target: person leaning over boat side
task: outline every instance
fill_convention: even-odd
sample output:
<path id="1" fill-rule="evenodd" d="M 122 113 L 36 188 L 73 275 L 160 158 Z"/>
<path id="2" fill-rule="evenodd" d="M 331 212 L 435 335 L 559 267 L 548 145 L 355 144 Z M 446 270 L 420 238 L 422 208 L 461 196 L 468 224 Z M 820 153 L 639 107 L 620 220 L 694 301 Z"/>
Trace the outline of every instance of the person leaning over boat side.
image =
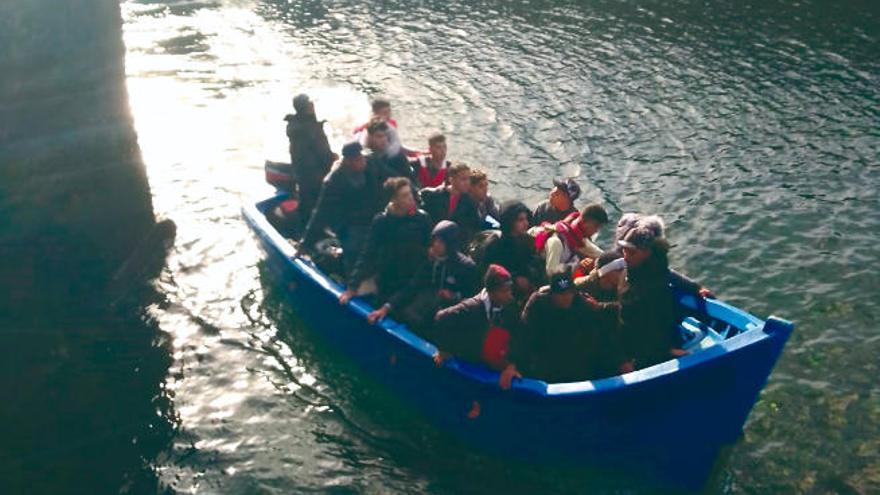
<path id="1" fill-rule="evenodd" d="M 623 359 L 609 329 L 607 318 L 601 311 L 593 307 L 577 290 L 569 273 L 561 272 L 553 275 L 549 284 L 532 294 L 522 313 L 522 325 L 510 342 L 510 362 L 518 372 L 550 383 L 579 381 L 615 375 Z"/>
<path id="2" fill-rule="evenodd" d="M 330 227 L 340 240 L 343 248 L 343 263 L 346 274 L 351 273 L 368 232 L 372 219 L 381 207 L 380 191 L 381 187 L 377 173 L 368 166 L 359 143 L 351 142 L 342 147 L 342 159 L 335 164 L 323 182 L 321 191 L 314 211 L 305 231 L 302 244 L 306 250 L 312 249 L 317 241 L 321 240 L 325 235 L 325 228 Z"/>
<path id="3" fill-rule="evenodd" d="M 489 184 L 487 174 L 483 171 L 479 169 L 472 169 L 470 177 L 470 186 L 468 192 L 471 198 L 477 206 L 478 215 L 481 221 L 485 221 L 486 217 L 490 216 L 497 221 L 500 219 L 500 211 L 493 197 L 489 194 L 488 189 Z"/>
<path id="4" fill-rule="evenodd" d="M 455 162 L 447 169 L 447 184 L 433 188 L 425 188 L 420 191 L 423 206 L 435 224 L 442 220 L 450 220 L 458 224 L 462 231 L 461 238 L 463 244 L 467 243 L 482 226 L 482 219 L 479 218 L 476 205 L 468 194 L 470 183 L 470 167 L 460 162 Z"/>
<path id="5" fill-rule="evenodd" d="M 385 298 L 400 286 L 405 284 L 412 278 L 428 244 L 431 225 L 428 215 L 417 207 L 410 181 L 402 176 L 386 179 L 383 188 L 390 199 L 384 211 L 376 214 L 371 223 L 368 237 L 361 251 L 354 269 L 348 279 L 347 288 L 339 297 L 340 303 L 345 304 L 355 295 L 362 282 L 375 276 L 380 300 Z"/>
<path id="6" fill-rule="evenodd" d="M 613 302 L 617 300 L 619 284 L 625 272 L 626 266 L 622 253 L 618 248 L 605 252 L 597 258 L 595 268 L 586 276 L 575 278 L 575 284 L 580 291 L 587 294 L 599 302 Z"/>
<path id="7" fill-rule="evenodd" d="M 574 205 L 574 201 L 578 199 L 581 193 L 580 187 L 572 178 L 562 180 L 553 179 L 553 186 L 548 199 L 543 201 L 536 206 L 533 215 L 533 220 L 535 225 L 540 225 L 544 223 L 555 224 L 577 211 Z"/>
<path id="8" fill-rule="evenodd" d="M 517 375 L 515 368 L 508 370 L 507 354 L 511 334 L 515 333 L 519 320 L 516 308 L 513 304 L 512 277 L 506 269 L 498 265 L 490 265 L 484 277 L 484 288 L 476 295 L 438 312 L 434 319 L 434 342 L 438 349 L 434 359 L 438 367 L 451 356 L 473 362 L 482 362 L 496 370 L 507 370 L 501 377 L 499 384 L 502 388 L 509 388 L 512 378 Z"/>
<path id="9" fill-rule="evenodd" d="M 602 250 L 590 240 L 608 221 L 607 213 L 601 205 L 593 203 L 587 206 L 580 212 L 574 212 L 563 220 L 553 225 L 544 224 L 530 229 L 529 234 L 535 237 L 536 249 L 544 256 L 545 264 L 545 272 L 548 279 L 555 273 L 567 271 L 579 272 L 591 270 L 594 260 L 602 254 Z"/>
<path id="10" fill-rule="evenodd" d="M 320 121 L 316 119 L 314 104 L 306 94 L 299 94 L 293 100 L 294 114 L 288 114 L 283 118 L 287 122 L 286 133 L 288 138 L 291 161 L 299 191 L 299 206 L 297 210 L 303 225 L 307 222 L 319 195 L 323 178 L 325 177 L 334 161 L 338 159 L 338 155 L 332 152 L 325 132 L 323 128 L 325 121 Z"/>
<path id="11" fill-rule="evenodd" d="M 448 168 L 451 164 L 447 159 L 447 142 L 445 136 L 440 133 L 434 133 L 428 139 L 428 154 L 415 157 L 411 160 L 411 164 L 414 170 L 419 188 L 435 187 L 442 186 L 445 182 L 446 173 Z"/>
<path id="12" fill-rule="evenodd" d="M 643 368 L 683 354 L 675 327 L 676 321 L 676 308 L 669 282 L 668 256 L 669 244 L 664 235 L 664 225 L 659 216 L 647 216 L 639 219 L 635 226 L 630 229 L 619 243 L 627 266 L 626 275 L 622 279 L 618 291 L 617 311 L 619 332 L 624 351 L 636 369 Z"/>
<path id="13" fill-rule="evenodd" d="M 415 178 L 413 170 L 405 154 L 401 151 L 391 154 L 388 149 L 389 143 L 388 138 L 390 127 L 385 121 L 376 120 L 370 123 L 367 129 L 367 146 L 371 152 L 368 156 L 367 160 L 371 168 L 379 174 L 382 184 L 387 179 L 393 177 L 405 177 L 415 185 Z"/>
<path id="14" fill-rule="evenodd" d="M 535 241 L 528 233 L 531 221 L 531 212 L 526 205 L 519 201 L 509 200 L 501 204 L 500 223 L 501 236 L 495 236 L 486 243 L 482 260 L 483 271 L 491 264 L 503 265 L 511 274 L 514 281 L 514 291 L 518 300 L 525 302 L 534 289 L 545 280 L 544 275 L 543 265 L 535 247 Z"/>
<path id="15" fill-rule="evenodd" d="M 437 311 L 457 303 L 463 298 L 475 294 L 479 286 L 479 276 L 474 261 L 460 251 L 459 228 L 453 221 L 443 220 L 436 225 L 432 231 L 430 244 L 420 261 L 412 264 L 418 269 L 407 284 L 400 284 L 385 304 L 368 315 L 371 323 L 384 318 L 391 310 L 398 320 L 409 325 L 411 329 L 424 335 L 430 333 L 430 326 Z"/>

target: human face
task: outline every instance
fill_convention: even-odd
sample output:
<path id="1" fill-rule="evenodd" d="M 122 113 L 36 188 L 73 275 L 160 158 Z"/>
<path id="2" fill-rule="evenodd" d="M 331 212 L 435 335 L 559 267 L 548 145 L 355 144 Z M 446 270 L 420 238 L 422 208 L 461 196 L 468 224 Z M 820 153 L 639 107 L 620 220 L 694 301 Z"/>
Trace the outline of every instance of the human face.
<path id="1" fill-rule="evenodd" d="M 628 267 L 637 267 L 650 257 L 651 251 L 645 248 L 631 247 L 623 247 L 623 256 Z"/>
<path id="2" fill-rule="evenodd" d="M 391 118 L 392 114 L 391 107 L 390 106 L 382 108 L 375 112 L 375 115 L 381 118 L 382 120 L 387 121 Z"/>
<path id="3" fill-rule="evenodd" d="M 554 187 L 551 191 L 549 199 L 551 206 L 560 211 L 565 211 L 571 207 L 572 203 L 567 193 L 561 190 L 557 187 Z"/>
<path id="4" fill-rule="evenodd" d="M 429 143 L 429 151 L 431 155 L 432 160 L 436 163 L 441 163 L 446 160 L 447 150 L 447 145 L 445 141 L 437 141 L 439 142 Z"/>
<path id="5" fill-rule="evenodd" d="M 357 172 L 361 172 L 365 170 L 366 166 L 366 161 L 364 155 L 359 155 L 349 158 L 347 158 L 349 165 L 351 169 Z"/>
<path id="6" fill-rule="evenodd" d="M 514 235 L 521 235 L 525 234 L 528 230 L 529 226 L 528 216 L 526 212 L 521 212 L 517 217 L 512 226 L 511 233 Z"/>
<path id="7" fill-rule="evenodd" d="M 551 294 L 551 301 L 553 306 L 559 309 L 566 309 L 570 308 L 573 303 L 575 295 L 575 290 L 567 290 L 563 292 Z"/>
<path id="8" fill-rule="evenodd" d="M 514 300 L 514 296 L 511 284 L 506 284 L 489 292 L 490 299 L 495 306 L 505 306 Z"/>
<path id="9" fill-rule="evenodd" d="M 446 244 L 439 237 L 434 237 L 431 242 L 428 253 L 430 258 L 435 259 L 443 258 L 447 256 L 447 251 Z"/>
<path id="10" fill-rule="evenodd" d="M 594 220 L 590 219 L 578 218 L 577 221 L 582 225 L 578 228 L 583 232 L 585 238 L 590 238 L 597 233 L 601 226 L 599 223 Z"/>
<path id="11" fill-rule="evenodd" d="M 368 144 L 370 149 L 375 152 L 382 152 L 386 150 L 388 144 L 388 140 L 386 132 L 382 131 L 376 131 L 368 135 Z"/>
<path id="12" fill-rule="evenodd" d="M 488 196 L 488 180 L 482 180 L 478 183 L 470 186 L 469 192 L 473 199 L 479 202 L 485 201 Z"/>
<path id="13" fill-rule="evenodd" d="M 460 194 L 464 194 L 468 192 L 470 187 L 470 176 L 469 172 L 460 172 L 459 174 L 450 178 L 451 187 L 456 193 Z"/>
<path id="14" fill-rule="evenodd" d="M 415 209 L 416 203 L 410 186 L 407 185 L 399 188 L 391 202 L 402 212 L 409 212 Z"/>

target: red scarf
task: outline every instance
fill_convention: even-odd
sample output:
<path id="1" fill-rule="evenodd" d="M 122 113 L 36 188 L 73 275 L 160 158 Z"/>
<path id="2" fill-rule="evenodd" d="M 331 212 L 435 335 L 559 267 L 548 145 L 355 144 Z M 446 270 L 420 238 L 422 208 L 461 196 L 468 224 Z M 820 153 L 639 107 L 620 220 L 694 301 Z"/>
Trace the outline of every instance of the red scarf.
<path id="1" fill-rule="evenodd" d="M 461 195 L 455 194 L 450 191 L 450 196 L 448 212 L 448 216 L 451 217 L 455 211 L 458 203 L 460 199 Z"/>

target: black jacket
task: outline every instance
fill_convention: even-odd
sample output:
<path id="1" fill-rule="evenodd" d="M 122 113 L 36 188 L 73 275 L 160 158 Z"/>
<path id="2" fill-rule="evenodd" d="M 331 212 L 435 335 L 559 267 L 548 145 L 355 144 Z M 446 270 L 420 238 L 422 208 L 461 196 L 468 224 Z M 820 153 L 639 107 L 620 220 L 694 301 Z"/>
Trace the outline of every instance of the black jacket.
<path id="1" fill-rule="evenodd" d="M 623 360 L 613 336 L 614 332 L 613 322 L 587 304 L 582 296 L 576 295 L 569 309 L 560 309 L 553 306 L 549 289 L 545 287 L 532 294 L 523 311 L 521 326 L 511 341 L 510 358 L 524 375 L 544 380 L 549 383 L 578 381 L 615 375 Z"/>
<path id="2" fill-rule="evenodd" d="M 304 187 L 320 188 L 322 180 L 329 171 L 333 161 L 333 155 L 326 135 L 323 128 L 324 121 L 318 121 L 313 114 L 287 114 L 284 119 L 287 123 L 286 131 L 289 141 L 289 149 L 291 157 L 291 162 L 299 184 Z"/>
<path id="3" fill-rule="evenodd" d="M 505 267 L 514 277 L 523 276 L 527 278 L 535 285 L 543 280 L 544 271 L 543 262 L 536 251 L 534 238 L 526 234 L 515 236 L 511 233 L 512 224 L 521 213 L 526 213 L 531 219 L 531 213 L 525 205 L 519 202 L 505 202 L 502 206 L 500 222 L 501 226 L 501 236 L 492 238 L 486 245 L 482 259 L 481 269 L 484 273 L 489 264 L 498 264 Z"/>
<path id="4" fill-rule="evenodd" d="M 430 219 L 424 211 L 418 209 L 414 214 L 401 216 L 394 215 L 387 209 L 375 215 L 370 226 L 369 236 L 359 257 L 354 270 L 349 279 L 349 287 L 355 288 L 364 280 L 375 275 L 381 293 L 387 293 L 411 281 L 427 251 L 431 226 Z"/>
<path id="5" fill-rule="evenodd" d="M 405 154 L 402 152 L 390 157 L 383 153 L 371 153 L 367 158 L 369 166 L 379 174 L 379 179 L 380 185 L 384 183 L 386 179 L 393 177 L 405 177 L 411 181 L 414 192 L 415 192 L 416 177 L 412 167 Z"/>
<path id="6" fill-rule="evenodd" d="M 450 215 L 449 208 L 451 195 L 444 185 L 433 188 L 426 188 L 419 191 L 423 207 L 435 224 L 443 220 L 450 220 L 458 224 L 462 231 L 461 239 L 465 245 L 481 228 L 483 222 L 478 213 L 477 207 L 472 198 L 466 194 L 462 195 L 457 202 L 456 208 Z"/>
<path id="7" fill-rule="evenodd" d="M 322 238 L 324 228 L 329 227 L 335 231 L 352 226 L 369 226 L 374 216 L 381 208 L 379 176 L 371 167 L 367 166 L 366 170 L 359 173 L 352 170 L 340 161 L 324 179 L 317 204 L 306 229 L 302 243 L 309 247 Z"/>
<path id="8" fill-rule="evenodd" d="M 567 210 L 561 212 L 553 207 L 547 199 L 538 204 L 533 213 L 533 221 L 534 225 L 540 225 L 546 222 L 553 224 L 562 220 L 568 216 L 568 215 L 577 211 L 573 205 Z"/>
<path id="9" fill-rule="evenodd" d="M 480 362 L 482 358 L 482 346 L 490 326 L 483 300 L 487 295 L 482 293 L 473 297 L 467 298 L 452 306 L 438 312 L 435 318 L 435 327 L 433 332 L 435 345 L 440 349 L 462 359 L 473 362 Z M 516 331 L 518 321 L 515 306 L 509 305 L 497 312 L 496 325 L 506 329 L 513 335 Z"/>

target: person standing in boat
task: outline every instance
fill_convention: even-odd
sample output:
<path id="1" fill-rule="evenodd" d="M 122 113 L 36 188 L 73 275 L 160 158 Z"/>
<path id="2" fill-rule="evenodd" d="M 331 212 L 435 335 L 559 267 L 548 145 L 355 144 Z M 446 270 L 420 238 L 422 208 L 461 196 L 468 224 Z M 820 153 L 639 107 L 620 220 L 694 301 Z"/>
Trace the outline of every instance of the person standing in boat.
<path id="1" fill-rule="evenodd" d="M 561 221 L 566 218 L 571 214 L 577 212 L 574 203 L 579 197 L 581 193 L 580 187 L 572 178 L 562 180 L 553 179 L 554 186 L 549 195 L 549 198 L 538 204 L 533 213 L 533 220 L 535 225 L 541 225 L 545 223 L 554 224 Z"/>
<path id="2" fill-rule="evenodd" d="M 478 290 L 479 278 L 476 266 L 472 259 L 462 253 L 460 249 L 460 229 L 453 221 L 443 220 L 436 225 L 432 231 L 430 245 L 426 251 L 428 255 L 412 265 L 419 268 L 407 283 L 398 285 L 395 291 L 384 305 L 372 312 L 368 317 L 371 323 L 384 318 L 391 311 L 399 321 L 406 323 L 415 331 L 427 333 L 437 311 L 457 303 L 463 298 L 472 296 Z"/>
<path id="3" fill-rule="evenodd" d="M 339 297 L 340 303 L 345 304 L 357 293 L 361 283 L 368 279 L 375 277 L 379 299 L 385 299 L 394 291 L 411 280 L 428 246 L 431 224 L 428 215 L 417 207 L 410 181 L 402 176 L 386 179 L 383 188 L 390 199 L 384 211 L 376 214 L 371 223 L 368 237 L 361 251 L 356 265 L 347 282 L 347 288 Z"/>
<path id="4" fill-rule="evenodd" d="M 664 223 L 658 216 L 647 216 L 640 218 L 618 243 L 622 250 L 627 269 L 618 289 L 618 300 L 616 304 L 619 333 L 623 347 L 634 369 L 643 368 L 684 354 L 675 328 L 676 320 L 676 308 L 669 282 L 668 254 L 669 244 L 664 235 Z"/>
<path id="5" fill-rule="evenodd" d="M 440 133 L 434 133 L 428 139 L 428 146 L 429 154 L 425 155 L 423 154 L 413 159 L 412 164 L 416 172 L 416 176 L 419 188 L 437 187 L 444 185 L 447 169 L 451 165 L 447 158 L 447 146 L 446 137 Z"/>
<path id="6" fill-rule="evenodd" d="M 329 174 L 325 177 L 315 209 L 308 223 L 302 242 L 305 249 L 312 249 L 317 241 L 325 237 L 325 228 L 331 228 L 341 242 L 343 249 L 343 263 L 346 274 L 351 273 L 369 230 L 372 219 L 381 207 L 381 185 L 377 172 L 368 166 L 366 159 L 362 153 L 362 146 L 357 142 L 351 142 L 342 147 L 342 159 L 333 166 Z"/>
<path id="7" fill-rule="evenodd" d="M 516 332 L 519 320 L 516 308 L 513 303 L 512 276 L 505 268 L 498 265 L 490 265 L 484 277 L 484 289 L 476 295 L 438 312 L 434 319 L 434 342 L 438 349 L 434 359 L 438 366 L 451 356 L 473 362 L 481 362 L 496 370 L 506 370 L 509 363 L 507 357 L 511 335 Z M 511 379 L 517 375 L 515 369 L 510 369 L 500 384 L 504 388 L 509 388 Z"/>
<path id="8" fill-rule="evenodd" d="M 296 113 L 286 115 L 283 119 L 287 122 L 286 131 L 289 141 L 289 148 L 292 165 L 299 191 L 299 200 L 298 213 L 302 222 L 306 223 L 317 201 L 323 179 L 329 171 L 334 161 L 338 159 L 338 155 L 332 152 L 324 128 L 325 121 L 320 121 L 316 118 L 314 104 L 306 94 L 300 94 L 293 98 L 293 106 Z"/>
<path id="9" fill-rule="evenodd" d="M 510 200 L 501 204 L 500 223 L 500 236 L 496 235 L 487 242 L 483 252 L 482 263 L 486 268 L 491 264 L 503 265 L 511 274 L 514 281 L 514 291 L 519 301 L 525 302 L 534 289 L 544 281 L 543 266 L 535 247 L 535 240 L 527 233 L 531 223 L 531 211 L 522 201 Z"/>
<path id="10" fill-rule="evenodd" d="M 487 174 L 483 171 L 478 169 L 472 169 L 470 177 L 470 186 L 468 192 L 474 202 L 477 206 L 478 215 L 483 223 L 488 215 L 496 220 L 500 220 L 500 213 L 497 205 L 493 197 L 489 194 L 488 189 L 489 183 Z"/>
<path id="11" fill-rule="evenodd" d="M 481 227 L 482 221 L 478 214 L 476 205 L 468 194 L 470 183 L 470 168 L 463 163 L 455 162 L 447 169 L 447 184 L 432 188 L 425 188 L 420 191 L 423 206 L 435 224 L 442 220 L 450 220 L 458 224 L 462 232 L 462 242 L 466 244 Z"/>
<path id="12" fill-rule="evenodd" d="M 518 372 L 550 383 L 579 381 L 615 375 L 622 360 L 602 312 L 591 305 L 576 289 L 570 273 L 561 272 L 553 275 L 549 284 L 532 294 L 523 311 L 520 331 L 513 336 L 510 345 L 510 361 Z"/>
<path id="13" fill-rule="evenodd" d="M 368 136 L 367 143 L 370 153 L 367 159 L 370 167 L 378 173 L 382 182 L 391 177 L 405 177 L 415 185 L 415 176 L 411 165 L 403 152 L 399 150 L 395 153 L 389 152 L 389 137 L 391 128 L 385 121 L 373 120 L 366 129 Z"/>
<path id="14" fill-rule="evenodd" d="M 608 221 L 607 213 L 601 205 L 593 203 L 587 206 L 580 212 L 575 212 L 564 219 L 553 225 L 544 224 L 533 228 L 529 233 L 535 238 L 536 248 L 544 257 L 545 263 L 545 272 L 548 279 L 558 272 L 580 272 L 589 273 L 594 260 L 602 254 L 602 250 L 590 240 Z"/>

